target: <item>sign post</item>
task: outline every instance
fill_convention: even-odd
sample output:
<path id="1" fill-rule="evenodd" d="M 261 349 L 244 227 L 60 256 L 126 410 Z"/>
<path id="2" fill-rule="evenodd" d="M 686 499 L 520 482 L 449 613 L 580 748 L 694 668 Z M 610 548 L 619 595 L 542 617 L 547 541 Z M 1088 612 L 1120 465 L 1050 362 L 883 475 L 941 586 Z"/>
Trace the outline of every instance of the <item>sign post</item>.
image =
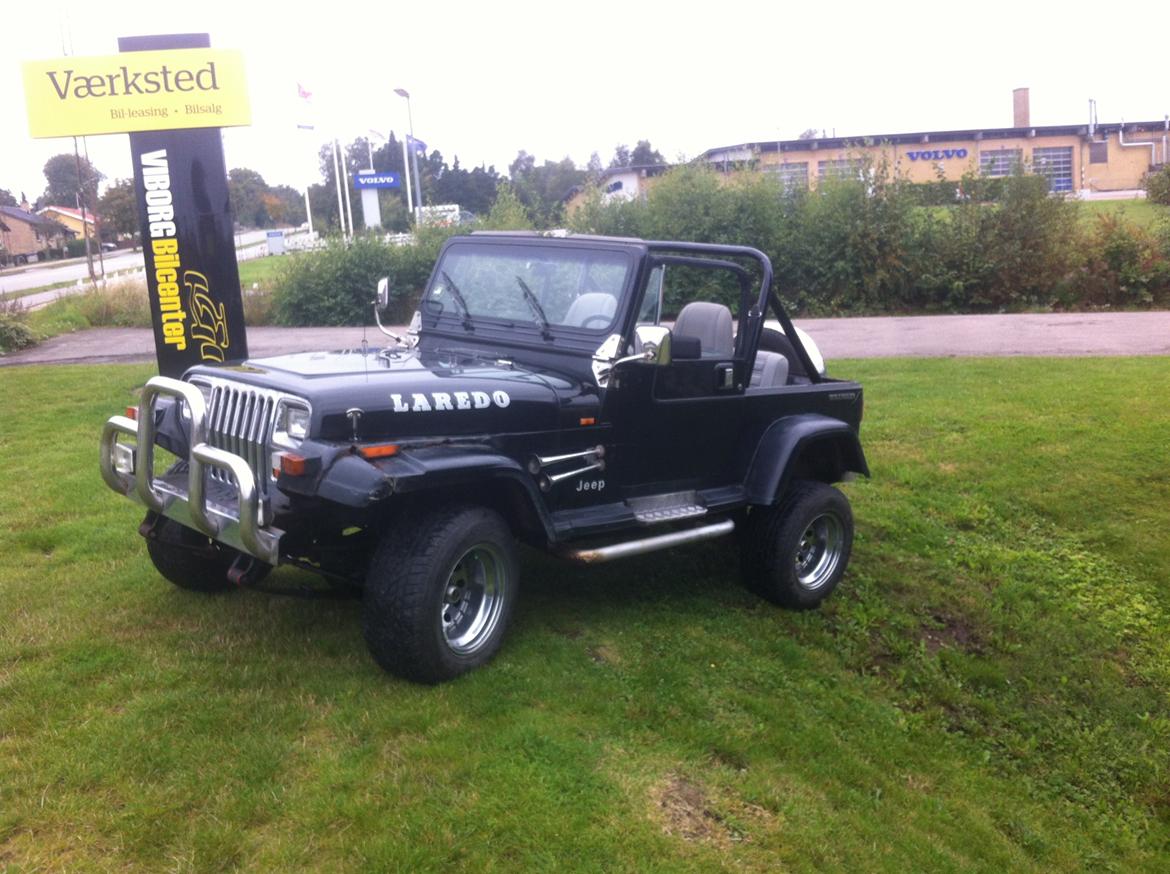
<path id="1" fill-rule="evenodd" d="M 359 170 L 354 178 L 355 186 L 361 193 L 361 200 L 364 222 L 367 229 L 381 228 L 381 216 L 377 190 L 385 188 L 399 188 L 401 184 L 397 173 L 379 173 L 373 170 Z"/>
<path id="2" fill-rule="evenodd" d="M 247 357 L 247 346 L 226 170 L 220 127 L 251 123 L 240 53 L 211 49 L 207 33 L 119 38 L 120 55 L 31 62 L 23 65 L 30 131 L 35 138 L 128 132 L 159 372 L 177 377 L 193 364 Z"/>
<path id="3" fill-rule="evenodd" d="M 219 362 L 247 356 L 247 341 L 221 131 L 215 127 L 190 130 L 139 131 L 129 134 L 159 373 L 177 377 L 191 365 L 207 361 Z M 206 48 L 210 45 L 207 34 L 119 38 L 121 52 Z"/>

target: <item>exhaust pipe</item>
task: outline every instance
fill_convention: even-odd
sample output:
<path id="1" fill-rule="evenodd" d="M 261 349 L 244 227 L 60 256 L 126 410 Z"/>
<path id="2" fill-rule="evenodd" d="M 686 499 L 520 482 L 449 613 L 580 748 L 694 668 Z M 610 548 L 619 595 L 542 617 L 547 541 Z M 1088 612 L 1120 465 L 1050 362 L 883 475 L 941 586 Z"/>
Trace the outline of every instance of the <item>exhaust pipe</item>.
<path id="1" fill-rule="evenodd" d="M 712 539 L 732 533 L 736 527 L 732 519 L 725 519 L 721 521 L 702 526 L 642 539 L 629 541 L 588 549 L 565 549 L 558 552 L 562 557 L 581 564 L 595 564 L 608 562 L 616 559 L 640 555 L 673 547 Z"/>

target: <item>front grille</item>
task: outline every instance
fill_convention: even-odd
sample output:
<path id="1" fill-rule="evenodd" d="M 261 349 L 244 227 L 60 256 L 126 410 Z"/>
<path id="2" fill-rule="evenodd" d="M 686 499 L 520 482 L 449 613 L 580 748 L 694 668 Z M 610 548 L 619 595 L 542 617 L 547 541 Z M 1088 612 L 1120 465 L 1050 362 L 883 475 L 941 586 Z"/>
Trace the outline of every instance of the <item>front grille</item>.
<path id="1" fill-rule="evenodd" d="M 269 444 L 274 424 L 279 393 L 240 384 L 217 381 L 212 384 L 211 398 L 208 409 L 208 441 L 214 446 L 244 458 L 253 472 L 261 499 L 269 496 L 270 473 Z M 234 479 L 225 469 L 211 468 L 208 475 L 215 481 L 234 483 Z"/>

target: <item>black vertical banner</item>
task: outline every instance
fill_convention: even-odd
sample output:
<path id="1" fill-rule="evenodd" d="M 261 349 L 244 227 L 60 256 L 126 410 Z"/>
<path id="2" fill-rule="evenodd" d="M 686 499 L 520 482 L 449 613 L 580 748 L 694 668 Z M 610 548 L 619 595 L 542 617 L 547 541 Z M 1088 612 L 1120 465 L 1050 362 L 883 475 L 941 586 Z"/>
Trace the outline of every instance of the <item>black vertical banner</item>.
<path id="1" fill-rule="evenodd" d="M 240 359 L 248 354 L 221 130 L 217 127 L 181 130 L 133 132 L 130 136 L 136 193 L 159 372 L 163 375 L 177 377 L 193 364 Z M 182 34 L 119 38 L 120 52 L 210 47 L 208 34 Z M 180 95 L 171 111 L 178 115 L 184 111 Z"/>

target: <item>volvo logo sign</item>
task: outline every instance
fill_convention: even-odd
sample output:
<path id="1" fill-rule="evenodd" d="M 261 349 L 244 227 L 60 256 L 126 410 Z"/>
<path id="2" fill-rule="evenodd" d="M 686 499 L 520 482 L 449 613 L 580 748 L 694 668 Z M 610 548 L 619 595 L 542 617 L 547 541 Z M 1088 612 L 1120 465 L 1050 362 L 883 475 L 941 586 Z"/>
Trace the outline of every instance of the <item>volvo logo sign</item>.
<path id="1" fill-rule="evenodd" d="M 968 150 L 965 148 L 949 149 L 927 151 L 923 151 L 919 150 L 906 152 L 907 156 L 913 161 L 922 160 L 926 161 L 933 160 L 963 159 L 968 157 Z"/>

